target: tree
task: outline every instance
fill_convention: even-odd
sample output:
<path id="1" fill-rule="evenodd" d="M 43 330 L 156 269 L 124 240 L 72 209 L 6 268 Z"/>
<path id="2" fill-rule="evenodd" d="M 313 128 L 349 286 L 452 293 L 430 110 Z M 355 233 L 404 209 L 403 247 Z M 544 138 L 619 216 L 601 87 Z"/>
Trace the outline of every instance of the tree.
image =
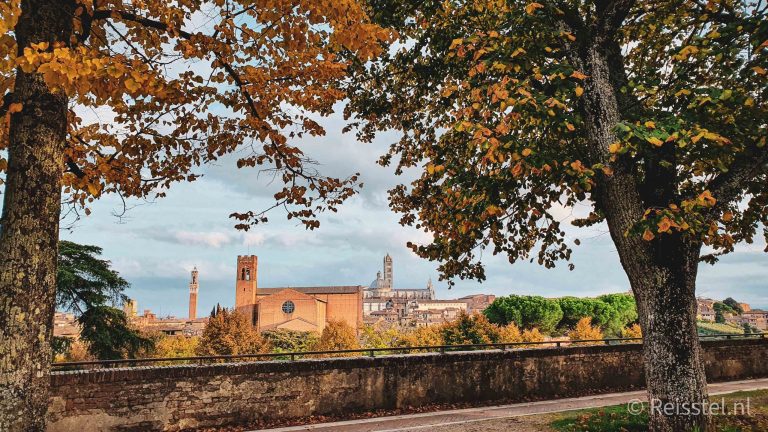
<path id="1" fill-rule="evenodd" d="M 427 230 L 431 243 L 409 245 L 421 257 L 439 261 L 443 278 L 485 278 L 480 258 L 484 249 L 507 256 L 510 262 L 531 259 L 547 267 L 571 258 L 571 241 L 552 206 L 592 205 L 592 213 L 574 223 L 580 227 L 605 221 L 638 304 L 639 321 L 644 334 L 643 357 L 649 398 L 672 404 L 698 404 L 707 399 L 706 381 L 696 329 L 695 283 L 699 261 L 713 262 L 741 241 L 751 242 L 768 220 L 766 65 L 768 26 L 765 4 L 732 0 L 692 1 L 579 0 L 575 1 L 474 1 L 370 0 L 376 22 L 399 31 L 400 41 L 371 65 L 359 66 L 357 78 L 347 89 L 351 100 L 345 112 L 356 119 L 360 138 L 371 139 L 377 132 L 393 129 L 403 133 L 381 162 L 397 161 L 396 173 L 418 170 L 420 178 L 391 190 L 391 207 L 402 214 L 401 223 Z M 650 431 L 706 430 L 712 421 L 706 414 L 691 416 L 650 413 Z"/>
<path id="2" fill-rule="evenodd" d="M 56 301 L 56 306 L 64 310 L 74 312 L 81 328 L 81 336 L 92 355 L 98 359 L 134 358 L 142 350 L 152 350 L 152 340 L 143 336 L 130 325 L 124 312 L 113 306 L 128 300 L 123 291 L 130 286 L 118 273 L 112 269 L 109 261 L 101 259 L 102 249 L 96 246 L 82 245 L 67 241 L 60 241 L 58 251 Z"/>
<path id="3" fill-rule="evenodd" d="M 500 332 L 499 327 L 491 323 L 485 315 L 476 312 L 470 315 L 462 311 L 456 319 L 444 325 L 441 329 L 444 345 L 483 344 L 498 343 L 500 340 Z"/>
<path id="4" fill-rule="evenodd" d="M 252 354 L 269 352 L 269 346 L 245 315 L 241 311 L 219 308 L 209 320 L 200 338 L 199 344 L 194 351 L 200 356 L 229 355 Z M 254 359 L 246 359 L 251 361 Z"/>
<path id="5" fill-rule="evenodd" d="M 238 167 L 263 166 L 285 185 L 275 195 L 275 207 L 283 207 L 310 230 L 319 226 L 315 213 L 334 208 L 355 192 L 356 175 L 341 179 L 322 176 L 313 168 L 312 161 L 288 140 L 325 133 L 314 118 L 327 115 L 344 95 L 338 86 L 351 61 L 363 61 L 380 50 L 379 41 L 389 39 L 390 33 L 370 23 L 363 8 L 353 0 L 198 1 L 82 0 L 9 0 L 0 4 L 0 149 L 7 152 L 7 160 L 0 155 L 0 171 L 6 174 L 0 237 L 0 384 L 0 430 L 43 430 L 48 397 L 51 328 L 54 307 L 57 246 L 62 200 L 75 214 L 89 213 L 88 204 L 107 193 L 140 198 L 162 197 L 172 183 L 198 179 L 197 166 L 238 151 Z M 246 211 L 232 215 L 241 229 L 266 220 L 265 211 Z M 107 113 L 102 121 L 91 112 Z"/>
<path id="6" fill-rule="evenodd" d="M 318 341 L 312 348 L 313 351 L 329 351 L 350 350 L 359 349 L 360 347 L 355 331 L 345 320 L 328 320 L 322 332 Z M 335 354 L 327 354 L 324 356 L 339 357 L 344 357 L 350 355 L 345 353 L 337 353 Z"/>
<path id="7" fill-rule="evenodd" d="M 621 338 L 642 338 L 642 331 L 640 325 L 636 323 L 623 329 L 621 333 Z"/>
<path id="8" fill-rule="evenodd" d="M 151 357 L 164 358 L 187 357 L 193 357 L 197 355 L 197 351 L 200 341 L 200 337 L 196 336 L 168 336 L 159 334 L 151 353 Z"/>
<path id="9" fill-rule="evenodd" d="M 361 347 L 366 348 L 384 348 L 401 346 L 402 342 L 402 334 L 398 329 L 393 326 L 384 326 L 378 323 L 374 325 L 366 325 L 362 327 L 359 338 Z"/>
<path id="10" fill-rule="evenodd" d="M 319 334 L 315 332 L 296 331 L 283 329 L 276 329 L 262 332 L 262 336 L 269 345 L 273 352 L 299 352 L 310 351 L 317 342 L 319 338 Z"/>
<path id="11" fill-rule="evenodd" d="M 437 346 L 446 344 L 443 338 L 442 325 L 429 325 L 431 326 L 418 327 L 414 329 L 403 332 L 400 336 L 400 346 L 406 347 L 429 346 Z"/>
<path id="12" fill-rule="evenodd" d="M 592 326 L 592 318 L 588 317 L 584 317 L 578 321 L 574 328 L 569 332 L 568 336 L 571 341 L 598 340 L 603 339 L 603 334 L 599 326 Z M 597 342 L 592 342 L 589 344 L 594 344 Z"/>
<path id="13" fill-rule="evenodd" d="M 511 295 L 496 298 L 482 313 L 492 322 L 499 325 L 506 325 L 510 323 L 515 323 L 520 327 L 528 329 L 538 328 L 545 332 L 552 332 L 563 317 L 563 312 L 557 299 L 549 299 L 539 296 L 521 296 Z"/>
<path id="14" fill-rule="evenodd" d="M 715 315 L 715 322 L 719 324 L 723 324 L 726 323 L 725 317 L 722 310 L 716 310 Z"/>
<path id="15" fill-rule="evenodd" d="M 735 313 L 740 315 L 744 312 L 742 306 L 735 300 L 731 297 L 724 299 L 722 303 L 730 307 L 734 312 Z"/>
<path id="16" fill-rule="evenodd" d="M 622 327 L 624 327 L 636 322 L 638 318 L 637 305 L 634 297 L 630 294 L 624 294 L 617 293 L 598 296 L 597 299 L 602 301 L 614 308 L 617 312 L 616 323 Z"/>

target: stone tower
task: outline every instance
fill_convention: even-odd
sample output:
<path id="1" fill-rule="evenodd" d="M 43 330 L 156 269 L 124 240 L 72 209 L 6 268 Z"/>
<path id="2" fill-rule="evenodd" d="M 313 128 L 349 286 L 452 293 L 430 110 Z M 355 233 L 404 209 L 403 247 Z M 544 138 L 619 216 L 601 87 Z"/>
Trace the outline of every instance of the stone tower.
<path id="1" fill-rule="evenodd" d="M 189 320 L 195 320 L 196 318 L 197 298 L 199 285 L 198 280 L 198 271 L 195 266 L 191 272 L 191 281 L 189 285 Z"/>
<path id="2" fill-rule="evenodd" d="M 123 310 L 126 315 L 129 319 L 137 317 L 137 304 L 135 299 L 127 299 L 123 304 Z"/>
<path id="3" fill-rule="evenodd" d="M 390 255 L 388 254 L 384 257 L 383 264 L 383 272 L 384 270 L 383 279 L 385 288 L 393 288 L 393 261 Z"/>
<path id="4" fill-rule="evenodd" d="M 253 255 L 247 256 L 237 256 L 237 263 L 236 288 L 235 304 L 235 308 L 244 313 L 252 322 L 255 318 L 253 312 L 256 301 L 257 283 L 258 256 Z"/>

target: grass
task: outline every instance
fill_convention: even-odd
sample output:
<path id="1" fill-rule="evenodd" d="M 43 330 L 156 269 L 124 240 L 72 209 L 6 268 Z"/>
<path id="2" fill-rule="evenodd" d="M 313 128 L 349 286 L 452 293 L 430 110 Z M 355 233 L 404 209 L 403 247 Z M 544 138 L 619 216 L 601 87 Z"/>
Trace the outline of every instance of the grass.
<path id="1" fill-rule="evenodd" d="M 631 415 L 627 410 L 626 404 L 609 407 L 568 412 L 557 416 L 550 424 L 551 428 L 558 432 L 639 432 L 646 431 L 648 419 L 647 408 L 639 415 Z M 710 396 L 711 403 L 724 401 L 724 406 L 731 407 L 738 402 L 745 405 L 749 400 L 749 412 L 737 415 L 724 415 L 714 416 L 715 431 L 722 432 L 761 432 L 768 431 L 768 390 L 756 390 L 758 391 L 738 392 L 720 396 Z"/>
<path id="2" fill-rule="evenodd" d="M 743 327 L 730 324 L 724 324 L 711 322 L 697 321 L 698 333 L 701 335 L 726 334 L 743 334 L 744 332 Z"/>

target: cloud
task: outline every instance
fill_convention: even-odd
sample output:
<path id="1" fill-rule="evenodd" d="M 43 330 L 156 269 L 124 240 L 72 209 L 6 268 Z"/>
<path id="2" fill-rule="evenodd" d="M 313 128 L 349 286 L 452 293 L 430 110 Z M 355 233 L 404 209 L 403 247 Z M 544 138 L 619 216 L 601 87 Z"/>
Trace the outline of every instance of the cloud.
<path id="1" fill-rule="evenodd" d="M 220 248 L 225 245 L 229 244 L 233 241 L 233 237 L 229 233 L 223 232 L 202 232 L 178 231 L 171 234 L 171 240 L 179 243 L 180 244 L 192 246 L 206 246 L 216 248 Z"/>

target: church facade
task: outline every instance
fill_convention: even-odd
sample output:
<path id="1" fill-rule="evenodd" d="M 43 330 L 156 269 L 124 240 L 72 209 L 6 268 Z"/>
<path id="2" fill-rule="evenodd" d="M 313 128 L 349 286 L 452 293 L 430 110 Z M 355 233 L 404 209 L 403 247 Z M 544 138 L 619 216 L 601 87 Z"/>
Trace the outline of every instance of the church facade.
<path id="1" fill-rule="evenodd" d="M 282 329 L 298 331 L 310 331 L 321 332 L 329 320 L 344 320 L 356 331 L 362 324 L 363 298 L 364 286 L 331 286 L 259 288 L 257 283 L 258 265 L 258 256 L 250 255 L 237 257 L 237 266 L 235 308 L 247 316 L 259 331 Z"/>

